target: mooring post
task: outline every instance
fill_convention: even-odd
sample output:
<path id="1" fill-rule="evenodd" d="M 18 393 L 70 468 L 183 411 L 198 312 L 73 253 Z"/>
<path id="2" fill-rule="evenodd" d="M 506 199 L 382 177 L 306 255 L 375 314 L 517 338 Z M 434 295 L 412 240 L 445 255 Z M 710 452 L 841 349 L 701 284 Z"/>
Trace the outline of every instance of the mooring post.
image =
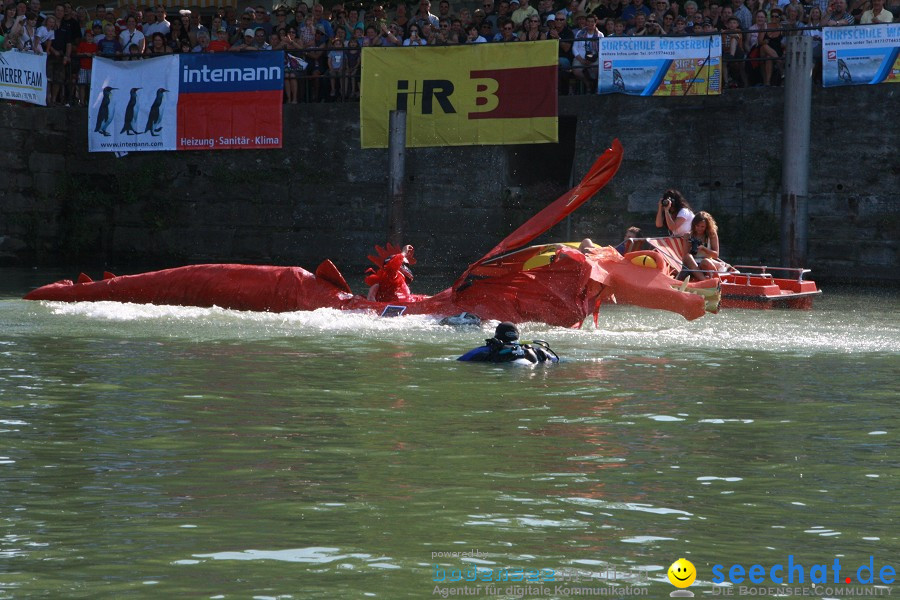
<path id="1" fill-rule="evenodd" d="M 808 178 L 809 168 L 813 53 L 812 38 L 808 36 L 792 36 L 786 38 L 785 67 L 784 137 L 782 165 L 781 222 L 781 262 L 784 267 L 802 267 L 806 265 L 808 210 Z"/>
<path id="2" fill-rule="evenodd" d="M 389 230 L 388 241 L 398 246 L 404 243 L 403 236 L 403 222 L 405 187 L 404 183 L 405 175 L 406 111 L 400 110 L 394 110 L 390 112 L 389 121 Z"/>

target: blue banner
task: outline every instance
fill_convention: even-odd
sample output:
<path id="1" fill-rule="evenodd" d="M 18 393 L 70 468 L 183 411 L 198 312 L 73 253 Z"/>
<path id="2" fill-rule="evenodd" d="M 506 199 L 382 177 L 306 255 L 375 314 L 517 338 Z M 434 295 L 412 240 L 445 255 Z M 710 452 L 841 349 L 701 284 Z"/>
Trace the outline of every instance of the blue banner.
<path id="1" fill-rule="evenodd" d="M 822 60 L 823 64 L 823 86 L 868 85 L 883 83 L 900 83 L 900 24 L 874 24 L 849 27 L 839 27 L 823 28 Z"/>

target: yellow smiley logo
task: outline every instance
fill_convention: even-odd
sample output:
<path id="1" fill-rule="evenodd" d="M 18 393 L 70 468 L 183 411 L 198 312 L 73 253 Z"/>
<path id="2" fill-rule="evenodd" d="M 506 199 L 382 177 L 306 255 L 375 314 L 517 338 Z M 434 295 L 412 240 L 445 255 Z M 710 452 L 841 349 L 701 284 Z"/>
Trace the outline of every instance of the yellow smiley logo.
<path id="1" fill-rule="evenodd" d="M 671 584 L 678 588 L 685 588 L 691 585 L 695 580 L 697 572 L 693 564 L 684 558 L 680 558 L 669 567 L 667 574 Z"/>

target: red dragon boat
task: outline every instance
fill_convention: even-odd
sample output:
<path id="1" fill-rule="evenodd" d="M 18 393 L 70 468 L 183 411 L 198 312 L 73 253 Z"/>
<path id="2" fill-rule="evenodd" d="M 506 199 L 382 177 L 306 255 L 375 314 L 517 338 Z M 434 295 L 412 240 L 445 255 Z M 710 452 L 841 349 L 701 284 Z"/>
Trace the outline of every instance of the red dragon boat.
<path id="1" fill-rule="evenodd" d="M 615 299 L 640 306 L 673 311 L 691 320 L 718 309 L 719 290 L 717 282 L 682 283 L 662 269 L 663 258 L 655 248 L 621 257 L 613 248 L 601 248 L 586 254 L 564 243 L 524 247 L 595 195 L 611 180 L 621 164 L 623 149 L 617 140 L 601 155 L 580 183 L 539 212 L 468 268 L 451 287 L 433 296 L 414 295 L 400 302 L 374 302 L 354 293 L 332 261 L 324 260 L 313 273 L 297 267 L 226 264 L 201 264 L 119 277 L 105 272 L 103 280 L 94 281 L 83 273 L 77 281 L 63 280 L 39 288 L 24 296 L 29 300 L 68 301 L 109 301 L 207 307 L 215 306 L 237 310 L 283 312 L 332 308 L 344 310 L 374 310 L 380 315 L 388 305 L 404 305 L 404 314 L 446 316 L 467 312 L 489 319 L 518 322 L 541 322 L 556 326 L 577 327 L 591 314 L 596 320 L 601 303 Z"/>

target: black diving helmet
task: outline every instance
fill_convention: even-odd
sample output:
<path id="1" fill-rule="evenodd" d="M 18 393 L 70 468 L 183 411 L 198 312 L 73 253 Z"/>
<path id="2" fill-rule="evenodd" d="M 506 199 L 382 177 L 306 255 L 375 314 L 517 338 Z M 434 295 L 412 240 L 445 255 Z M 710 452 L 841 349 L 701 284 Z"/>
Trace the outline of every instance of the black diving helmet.
<path id="1" fill-rule="evenodd" d="M 510 322 L 500 322 L 496 328 L 495 333 L 495 339 L 496 339 L 504 343 L 516 343 L 519 339 L 519 331 L 516 326 L 516 325 Z"/>

